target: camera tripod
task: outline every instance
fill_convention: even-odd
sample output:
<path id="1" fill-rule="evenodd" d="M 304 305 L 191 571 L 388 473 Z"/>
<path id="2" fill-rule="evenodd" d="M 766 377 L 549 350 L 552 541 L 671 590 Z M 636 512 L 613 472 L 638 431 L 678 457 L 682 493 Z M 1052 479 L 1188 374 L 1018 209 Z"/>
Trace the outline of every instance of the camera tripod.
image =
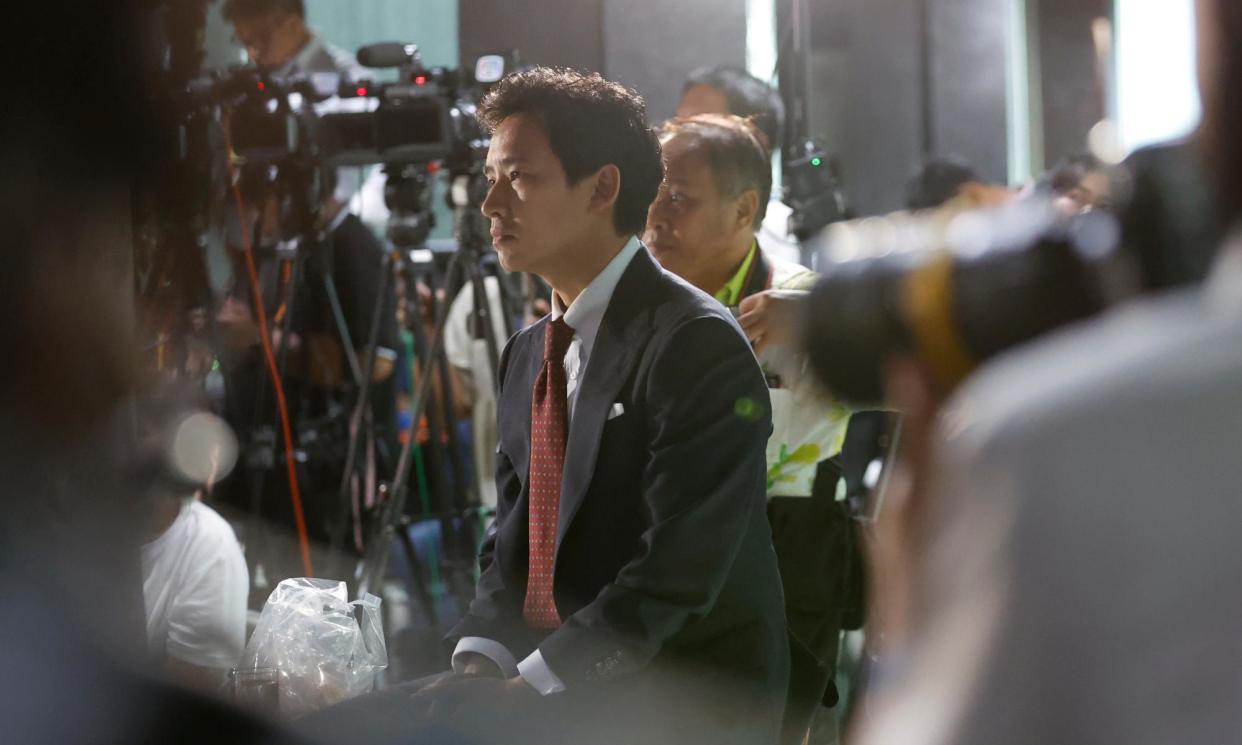
<path id="1" fill-rule="evenodd" d="M 486 342 L 489 362 L 494 370 L 498 366 L 501 340 L 496 337 L 486 286 L 485 256 L 489 245 L 486 222 L 479 209 L 488 189 L 478 158 L 470 159 L 450 171 L 451 180 L 450 197 L 454 212 L 458 248 L 451 256 L 445 273 L 446 287 L 461 290 L 468 286 L 473 294 L 473 338 Z M 400 538 L 408 554 L 412 552 L 403 528 L 414 456 L 415 438 L 411 437 L 405 442 L 398 459 L 396 472 L 359 569 L 358 593 L 366 592 L 383 579 L 393 538 Z M 415 423 L 428 407 L 434 377 L 431 373 L 432 365 L 447 369 L 444 353 L 444 330 L 452 300 L 448 298 L 434 308 L 434 323 L 430 338 L 423 347 L 424 370 L 412 403 L 412 418 Z M 463 524 L 480 524 L 485 515 L 476 492 L 468 494 L 461 489 L 451 500 L 429 514 L 425 503 L 422 516 L 439 518 L 450 527 L 448 534 L 457 536 L 459 542 L 469 545 L 465 555 L 470 556 L 472 572 L 476 531 L 472 530 L 468 541 L 461 539 L 461 532 L 450 525 L 456 519 Z M 504 277 L 497 274 L 504 312 L 511 317 L 514 304 Z M 510 319 L 505 319 L 504 328 L 511 331 Z"/>
<path id="2" fill-rule="evenodd" d="M 275 217 L 281 236 L 267 264 L 276 268 L 275 286 L 259 287 L 260 297 L 251 297 L 252 302 L 278 307 L 274 316 L 274 375 L 283 391 L 290 380 L 288 368 L 296 318 L 310 317 L 318 303 L 310 303 L 311 289 L 321 291 L 331 337 L 339 341 L 341 359 L 325 361 L 308 337 L 304 350 L 309 360 L 317 350 L 321 356 L 314 361 L 323 366 L 342 361 L 349 398 L 356 398 L 348 424 L 349 448 L 343 459 L 352 461 L 359 441 L 378 442 L 368 403 L 385 300 L 389 293 L 388 257 L 375 259 L 382 262 L 364 358 L 360 362 L 342 304 L 334 271 L 333 230 L 319 225 L 320 191 L 315 170 L 296 162 L 261 166 L 249 174 L 254 183 L 250 200 L 261 205 L 260 216 L 254 228 L 258 244 L 273 200 L 278 211 Z M 256 553 L 260 562 L 268 557 L 268 538 L 262 526 L 267 472 L 284 459 L 278 456 L 282 447 L 294 449 L 300 475 L 328 465 L 342 457 L 340 423 L 352 409 L 327 391 L 323 392 L 324 410 L 318 418 L 298 417 L 295 436 L 280 444 L 269 397 L 275 386 L 257 383 L 253 392 L 251 423 L 243 435 L 248 476 L 250 526 L 248 543 L 257 544 Z M 311 404 L 312 387 L 295 401 L 305 408 Z M 347 480 L 355 469 L 346 468 Z M 304 556 L 310 556 L 307 540 Z"/>

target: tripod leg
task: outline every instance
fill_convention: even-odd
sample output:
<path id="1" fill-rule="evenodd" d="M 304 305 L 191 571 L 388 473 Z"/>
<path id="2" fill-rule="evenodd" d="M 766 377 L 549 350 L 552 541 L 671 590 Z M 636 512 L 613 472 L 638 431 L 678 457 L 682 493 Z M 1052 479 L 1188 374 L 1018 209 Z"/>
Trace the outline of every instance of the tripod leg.
<path id="1" fill-rule="evenodd" d="M 425 450 L 426 466 L 431 476 L 431 484 L 441 484 L 444 479 L 444 469 L 447 457 L 441 441 L 436 435 L 439 423 L 438 413 L 433 406 L 429 411 L 418 411 L 411 424 L 411 437 L 417 449 L 417 436 L 421 417 L 426 415 L 431 436 Z M 419 371 L 418 378 L 421 386 L 430 377 L 435 377 L 435 367 L 428 361 L 432 359 L 430 342 L 420 320 L 415 322 L 411 328 L 414 338 L 414 362 Z"/>
<path id="2" fill-rule="evenodd" d="M 413 456 L 417 438 L 412 436 L 406 440 L 399 457 L 391 494 L 384 506 L 375 533 L 375 538 L 369 543 L 360 572 L 359 592 L 364 592 L 372 585 L 382 580 L 386 565 L 388 548 L 394 532 L 402 517 L 409 488 L 411 468 L 415 460 Z M 416 423 L 426 407 L 430 397 L 432 378 L 430 374 L 424 374 L 419 381 L 418 389 L 411 412 L 411 419 Z M 430 346 L 430 353 L 423 359 L 433 359 L 443 353 L 443 332 L 447 317 L 443 308 L 437 313 L 434 333 Z M 450 262 L 450 275 L 458 262 L 458 256 L 454 255 Z"/>
<path id="3" fill-rule="evenodd" d="M 403 521 L 397 532 L 409 570 L 412 595 L 417 598 L 423 610 L 425 618 L 430 627 L 439 632 L 441 629 L 438 615 L 433 597 L 422 574 L 422 566 L 409 534 L 410 525 Z M 433 554 L 430 562 L 435 563 L 436 558 Z"/>
<path id="4" fill-rule="evenodd" d="M 392 280 L 392 255 L 386 252 L 382 261 L 380 286 L 374 303 L 369 332 L 366 356 L 362 370 L 357 370 L 358 365 L 347 326 L 341 313 L 331 274 L 325 274 L 325 283 L 337 317 L 338 330 L 347 356 L 355 373 L 357 398 L 349 420 L 349 439 L 344 467 L 337 494 L 338 504 L 336 519 L 331 528 L 330 544 L 334 551 L 342 551 L 348 527 L 350 504 L 350 481 L 355 472 L 360 441 L 375 434 L 372 419 L 366 415 L 368 408 L 380 327 L 389 285 Z"/>

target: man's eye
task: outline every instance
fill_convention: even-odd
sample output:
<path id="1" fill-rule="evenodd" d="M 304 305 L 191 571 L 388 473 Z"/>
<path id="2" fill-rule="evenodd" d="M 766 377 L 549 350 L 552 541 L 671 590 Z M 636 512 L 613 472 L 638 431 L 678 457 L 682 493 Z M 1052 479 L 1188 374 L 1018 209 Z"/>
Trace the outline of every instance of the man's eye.
<path id="1" fill-rule="evenodd" d="M 496 182 L 496 178 L 488 177 L 487 180 L 487 184 L 490 186 L 494 186 Z"/>
<path id="2" fill-rule="evenodd" d="M 521 175 L 521 173 L 517 171 L 514 171 L 509 174 L 509 179 L 512 181 L 517 180 Z"/>

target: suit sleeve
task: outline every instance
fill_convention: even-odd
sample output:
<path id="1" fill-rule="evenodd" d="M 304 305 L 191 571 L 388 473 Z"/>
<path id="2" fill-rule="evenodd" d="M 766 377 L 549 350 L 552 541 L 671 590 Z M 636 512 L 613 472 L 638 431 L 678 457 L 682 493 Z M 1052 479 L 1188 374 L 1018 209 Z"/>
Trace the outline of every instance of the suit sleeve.
<path id="1" fill-rule="evenodd" d="M 593 601 L 572 616 L 538 646 L 545 662 L 568 687 L 642 670 L 658 654 L 669 639 L 713 609 L 754 519 L 763 519 L 766 480 L 765 443 L 771 429 L 768 394 L 758 364 L 740 332 L 722 318 L 706 317 L 688 321 L 668 336 L 654 356 L 646 386 L 649 451 L 641 481 L 641 499 L 650 517 L 638 552 Z"/>
<path id="2" fill-rule="evenodd" d="M 516 654 L 529 647 L 528 634 L 516 625 L 514 619 L 521 619 L 520 607 L 525 589 L 510 587 L 495 557 L 500 554 L 499 539 L 499 526 L 505 523 L 520 497 L 522 485 L 508 454 L 498 449 L 496 461 L 497 513 L 483 540 L 479 553 L 480 576 L 476 586 L 476 594 L 464 616 L 448 635 L 447 640 L 454 645 L 463 637 L 479 637 L 497 641 Z M 515 336 L 506 346 L 501 355 L 498 372 L 502 393 L 512 349 L 519 337 Z"/>

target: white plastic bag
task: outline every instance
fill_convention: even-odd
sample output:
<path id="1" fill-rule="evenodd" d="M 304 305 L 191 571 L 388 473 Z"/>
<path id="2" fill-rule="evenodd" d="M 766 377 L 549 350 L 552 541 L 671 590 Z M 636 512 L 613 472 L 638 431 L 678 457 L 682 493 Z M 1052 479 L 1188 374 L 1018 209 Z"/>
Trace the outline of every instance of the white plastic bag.
<path id="1" fill-rule="evenodd" d="M 381 599 L 368 593 L 361 599 L 349 603 L 345 582 L 308 578 L 295 578 L 282 581 L 268 598 L 256 628 L 243 654 L 239 674 L 268 669 L 276 671 L 278 710 L 282 716 L 294 718 L 373 690 L 376 673 L 387 666 L 386 648 L 379 609 Z M 360 608 L 360 621 L 355 618 L 355 608 Z"/>

